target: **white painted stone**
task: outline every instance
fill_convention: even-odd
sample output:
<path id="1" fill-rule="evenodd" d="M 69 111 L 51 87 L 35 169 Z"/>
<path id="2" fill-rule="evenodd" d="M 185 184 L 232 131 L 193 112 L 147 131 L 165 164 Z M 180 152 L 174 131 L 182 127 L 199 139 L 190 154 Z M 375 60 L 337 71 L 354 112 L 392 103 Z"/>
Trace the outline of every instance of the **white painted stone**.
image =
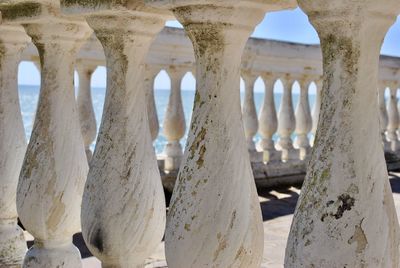
<path id="1" fill-rule="evenodd" d="M 281 157 L 282 161 L 286 162 L 286 161 L 298 159 L 299 157 L 298 151 L 293 147 L 293 142 L 291 136 L 295 130 L 296 122 L 293 106 L 292 99 L 292 88 L 294 80 L 288 75 L 286 75 L 280 79 L 283 85 L 283 93 L 278 114 L 278 131 L 279 137 L 278 144 L 282 155 Z"/>
<path id="2" fill-rule="evenodd" d="M 41 61 L 41 88 L 35 122 L 20 176 L 17 193 L 17 204 L 18 214 L 22 223 L 28 232 L 34 236 L 35 244 L 30 248 L 25 257 L 23 267 L 39 267 L 43 268 L 60 267 L 81 267 L 80 252 L 72 244 L 72 235 L 80 230 L 80 223 L 79 214 L 81 206 L 80 202 L 88 169 L 80 127 L 73 86 L 73 75 L 75 56 L 82 43 L 90 34 L 89 28 L 85 22 L 77 20 L 68 20 L 52 15 L 50 24 L 47 20 L 40 20 L 41 15 L 36 15 L 23 25 L 26 31 L 38 49 Z M 47 9 L 57 12 L 57 7 L 48 3 L 41 5 L 41 12 Z"/>
<path id="3" fill-rule="evenodd" d="M 258 130 L 258 126 L 257 113 L 254 98 L 254 87 L 257 77 L 257 76 L 249 72 L 243 71 L 241 75 L 244 81 L 245 85 L 245 95 L 244 100 L 242 106 L 242 112 L 243 120 L 245 135 L 247 142 L 248 149 L 251 153 L 256 151 L 255 143 L 253 139 Z"/>
<path id="4" fill-rule="evenodd" d="M 151 138 L 153 142 L 157 139 L 159 132 L 159 122 L 157 113 L 156 102 L 155 104 L 154 87 L 155 79 L 159 71 L 158 69 L 150 67 L 151 66 L 146 65 L 145 72 L 144 89 L 146 93 L 147 105 L 147 109 L 149 125 L 151 136 Z"/>
<path id="5" fill-rule="evenodd" d="M 26 148 L 25 133 L 22 119 L 18 94 L 17 76 L 18 72 L 18 65 L 22 50 L 30 40 L 21 27 L 13 26 L 0 25 L 0 133 L 0 235 L 0 267 L 20 267 L 27 249 L 22 230 L 17 224 L 16 194 L 19 172 L 20 172 Z"/>
<path id="6" fill-rule="evenodd" d="M 309 93 L 309 87 L 311 83 L 311 80 L 305 77 L 298 80 L 300 87 L 300 97 L 297 105 L 295 114 L 296 122 L 296 126 L 295 130 L 296 136 L 295 144 L 299 150 L 299 157 L 302 161 L 310 154 L 311 150 L 310 141 L 309 143 L 308 135 L 312 128 L 312 118 L 310 109 L 308 91 Z"/>
<path id="7" fill-rule="evenodd" d="M 186 126 L 185 117 L 183 107 L 181 93 L 181 84 L 183 77 L 186 73 L 186 69 L 179 69 L 172 67 L 168 69 L 168 73 L 171 80 L 171 86 L 168 104 L 164 115 L 163 132 L 167 140 L 167 144 L 165 146 L 164 151 L 165 159 L 164 157 L 165 164 L 164 169 L 168 171 L 178 170 L 183 156 L 183 150 L 180 141 L 185 136 Z"/>
<path id="8" fill-rule="evenodd" d="M 239 84 L 241 53 L 249 36 L 258 22 L 264 17 L 264 12 L 269 9 L 280 9 L 279 3 L 285 6 L 290 2 L 280 1 L 265 1 L 265 5 L 256 2 L 234 1 L 190 1 L 148 0 L 154 5 L 172 9 L 177 19 L 181 22 L 192 41 L 195 53 L 197 85 L 191 126 L 187 146 L 170 205 L 165 239 L 167 264 L 170 268 L 185 267 L 242 267 L 251 268 L 260 266 L 263 249 L 262 232 L 262 221 L 241 118 Z"/>
<path id="9" fill-rule="evenodd" d="M 261 151 L 263 151 L 263 162 L 279 161 L 281 160 L 281 156 L 280 152 L 275 149 L 275 145 L 274 143 L 273 136 L 276 132 L 278 127 L 278 123 L 275 104 L 274 95 L 274 86 L 277 78 L 268 73 L 262 75 L 265 86 L 264 100 L 259 113 L 259 132 L 262 138 L 262 139 L 259 143 L 259 147 Z"/>
<path id="10" fill-rule="evenodd" d="M 91 76 L 98 66 L 86 64 L 80 61 L 81 62 L 77 62 L 76 67 L 79 77 L 79 89 L 77 99 L 77 103 L 81 128 L 85 149 L 86 154 L 88 162 L 90 162 L 92 156 L 92 152 L 90 149 L 91 144 L 93 143 L 96 137 L 97 131 L 97 127 L 91 94 Z"/>
<path id="11" fill-rule="evenodd" d="M 299 5 L 308 15 L 311 22 L 315 27 L 320 37 L 324 59 L 324 81 L 320 119 L 312 157 L 294 216 L 286 250 L 285 267 L 399 267 L 399 228 L 384 158 L 379 125 L 377 86 L 379 53 L 383 39 L 388 29 L 394 22 L 400 9 L 400 2 L 396 0 L 383 0 L 378 2 L 374 0 L 356 1 L 336 0 L 299 0 Z"/>
<path id="12" fill-rule="evenodd" d="M 81 215 L 83 236 L 90 251 L 101 260 L 103 267 L 140 267 L 160 242 L 163 236 L 165 224 L 165 200 L 148 122 L 146 94 L 144 88 L 144 60 L 151 43 L 156 35 L 162 28 L 165 22 L 164 18 L 151 11 L 144 10 L 139 1 L 135 1 L 138 9 L 132 12 L 124 6 L 104 7 L 104 11 L 91 10 L 94 12 L 87 15 L 87 21 L 104 47 L 107 63 L 107 90 L 102 121 L 95 150 L 93 155 L 83 198 Z M 72 7 L 66 1 L 65 10 L 74 9 L 75 1 L 71 1 Z"/>
<path id="13" fill-rule="evenodd" d="M 314 142 L 318 125 L 320 113 L 321 105 L 321 96 L 322 84 L 323 80 L 321 79 L 319 79 L 315 81 L 316 89 L 316 96 L 315 101 L 312 112 L 312 129 L 311 131 L 313 136 L 311 142 L 312 146 L 314 143 Z"/>
<path id="14" fill-rule="evenodd" d="M 397 86 L 396 88 L 393 84 L 389 87 L 390 89 L 390 96 L 387 109 L 388 109 L 388 120 L 387 133 L 387 137 L 390 143 L 390 147 L 392 151 L 396 152 L 396 151 L 400 150 L 400 142 L 397 135 L 397 131 L 400 123 L 400 117 L 398 108 L 397 104 L 398 100 L 397 95 Z"/>

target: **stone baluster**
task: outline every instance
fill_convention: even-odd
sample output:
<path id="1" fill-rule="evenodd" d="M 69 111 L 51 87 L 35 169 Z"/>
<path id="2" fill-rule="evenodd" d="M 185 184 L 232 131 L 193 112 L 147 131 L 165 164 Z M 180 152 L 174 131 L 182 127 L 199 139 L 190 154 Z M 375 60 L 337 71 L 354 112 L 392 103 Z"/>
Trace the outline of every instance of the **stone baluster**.
<path id="1" fill-rule="evenodd" d="M 197 66 L 196 71 L 197 82 L 192 121 L 186 149 L 171 201 L 169 210 L 165 240 L 167 262 L 169 267 L 248 267 L 260 267 L 263 250 L 263 230 L 260 210 L 253 176 L 248 155 L 247 146 L 241 117 L 239 85 L 241 54 L 247 40 L 257 23 L 261 21 L 266 10 L 276 8 L 281 1 L 265 1 L 265 5 L 255 1 L 200 1 L 147 0 L 154 6 L 163 6 L 171 9 L 182 24 L 193 44 Z"/>
<path id="2" fill-rule="evenodd" d="M 276 133 L 278 125 L 275 103 L 274 94 L 274 87 L 276 78 L 270 74 L 263 74 L 262 76 L 265 85 L 265 89 L 264 100 L 259 113 L 259 131 L 261 135 L 262 139 L 259 144 L 260 149 L 263 151 L 263 158 L 264 162 L 280 161 L 281 157 L 280 152 L 275 149 L 275 143 L 274 145 L 273 135 Z"/>
<path id="3" fill-rule="evenodd" d="M 18 95 L 18 87 L 17 82 L 18 66 L 22 49 L 26 46 L 29 40 L 22 27 L 12 26 L 0 25 L 0 44 L 1 48 L 0 53 L 0 148 L 0 250 L 0 267 L 18 267 L 21 265 L 27 249 L 25 239 L 22 230 L 17 224 L 16 193 L 19 173 L 22 165 L 26 147 L 25 132 L 22 119 Z"/>
<path id="4" fill-rule="evenodd" d="M 300 6 L 306 13 L 319 34 L 323 56 L 324 81 L 321 112 L 314 148 L 311 160 L 295 213 L 286 249 L 285 267 L 399 267 L 399 227 L 388 177 L 381 139 L 379 123 L 377 91 L 379 54 L 384 36 L 400 12 L 400 2 L 396 0 L 383 0 L 378 2 L 374 0 L 357 1 L 337 0 L 298 0 Z"/>
<path id="5" fill-rule="evenodd" d="M 316 94 L 315 101 L 312 112 L 312 128 L 311 132 L 313 136 L 311 142 L 312 146 L 314 143 L 315 139 L 318 125 L 320 112 L 321 106 L 321 95 L 323 80 L 321 79 L 319 79 L 315 81 L 316 89 Z"/>
<path id="6" fill-rule="evenodd" d="M 387 137 L 390 143 L 390 147 L 392 151 L 397 152 L 400 148 L 400 142 L 397 135 L 397 131 L 399 126 L 400 120 L 399 112 L 397 104 L 398 100 L 397 95 L 397 89 L 392 83 L 389 88 L 390 88 L 390 98 L 388 104 L 388 120 L 387 133 Z"/>
<path id="7" fill-rule="evenodd" d="M 180 141 L 183 137 L 185 135 L 186 127 L 185 117 L 183 107 L 181 93 L 181 84 L 183 77 L 186 73 L 186 69 L 181 69 L 172 67 L 167 70 L 171 80 L 171 86 L 168 104 L 165 113 L 163 128 L 163 133 L 167 140 L 164 150 L 164 169 L 168 171 L 178 170 L 182 159 L 183 153 L 182 147 Z"/>
<path id="8" fill-rule="evenodd" d="M 309 102 L 309 88 L 311 81 L 305 77 L 298 80 L 300 87 L 300 97 L 296 109 L 295 116 L 296 120 L 296 125 L 295 132 L 297 136 L 295 142 L 296 145 L 299 149 L 299 158 L 304 161 L 309 155 L 311 151 L 310 142 L 308 138 L 308 135 L 312 129 L 312 119 Z"/>
<path id="9" fill-rule="evenodd" d="M 144 88 L 144 62 L 151 43 L 164 25 L 166 17 L 157 10 L 144 7 L 142 1 L 118 2 L 62 0 L 61 3 L 66 13 L 85 11 L 87 20 L 104 48 L 107 68 L 107 90 L 102 121 L 83 197 L 81 217 L 82 223 L 82 234 L 89 249 L 102 263 L 103 267 L 141 267 L 162 239 L 165 225 L 165 200 L 148 122 L 146 94 Z"/>
<path id="10" fill-rule="evenodd" d="M 245 95 L 242 107 L 242 112 L 244 128 L 245 135 L 247 142 L 248 149 L 250 153 L 255 152 L 256 150 L 255 144 L 253 139 L 258 130 L 258 126 L 257 113 L 254 98 L 254 87 L 257 77 L 257 76 L 247 71 L 242 71 L 242 77 L 244 81 L 245 85 Z"/>
<path id="11" fill-rule="evenodd" d="M 292 88 L 294 80 L 287 75 L 283 77 L 282 76 L 281 81 L 283 85 L 283 93 L 278 114 L 278 129 L 279 139 L 278 144 L 280 148 L 282 154 L 281 159 L 285 162 L 291 160 L 298 159 L 298 155 L 297 150 L 295 150 L 293 146 L 293 142 L 291 136 L 295 129 L 296 122 L 295 117 L 292 100 Z"/>
<path id="12" fill-rule="evenodd" d="M 79 79 L 79 89 L 77 99 L 77 103 L 80 122 L 83 139 L 87 158 L 88 162 L 90 162 L 92 156 L 92 152 L 90 149 L 91 144 L 93 143 L 96 137 L 97 131 L 97 127 L 91 94 L 91 77 L 97 66 L 93 65 L 86 64 L 81 61 L 76 64 L 76 68 L 78 73 Z"/>
<path id="13" fill-rule="evenodd" d="M 159 69 L 153 68 L 147 65 L 146 64 L 145 73 L 144 87 L 146 94 L 147 106 L 147 110 L 149 125 L 151 136 L 151 138 L 153 142 L 157 139 L 159 132 L 159 120 L 158 118 L 156 105 L 154 93 L 154 85 L 155 79 L 159 72 Z"/>
<path id="14" fill-rule="evenodd" d="M 17 192 L 17 207 L 19 218 L 26 229 L 35 239 L 34 245 L 28 250 L 24 260 L 23 267 L 81 267 L 81 257 L 79 251 L 72 243 L 72 235 L 80 230 L 80 224 L 79 215 L 83 190 L 88 168 L 79 122 L 73 86 L 73 76 L 75 56 L 80 47 L 89 36 L 90 30 L 85 22 L 77 19 L 66 19 L 59 14 L 59 6 L 56 2 L 38 1 L 27 2 L 9 1 L 5 4 L 0 6 L 0 10 L 5 21 L 21 21 L 27 33 L 31 38 L 39 53 L 41 65 L 41 86 L 38 107 L 32 133 L 25 157 L 20 175 Z M 17 13 L 16 9 L 25 10 Z"/>
<path id="15" fill-rule="evenodd" d="M 390 144 L 386 137 L 386 133 L 388 125 L 389 120 L 388 118 L 388 114 L 385 97 L 386 86 L 385 84 L 381 84 L 378 88 L 378 101 L 379 109 L 380 127 L 382 140 L 384 147 L 385 151 L 391 150 L 390 149 Z"/>

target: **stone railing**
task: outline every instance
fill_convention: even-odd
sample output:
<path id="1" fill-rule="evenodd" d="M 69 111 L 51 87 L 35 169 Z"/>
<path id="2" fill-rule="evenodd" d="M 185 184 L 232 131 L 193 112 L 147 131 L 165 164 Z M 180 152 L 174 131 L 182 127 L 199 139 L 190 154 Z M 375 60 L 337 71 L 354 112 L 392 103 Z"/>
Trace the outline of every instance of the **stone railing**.
<path id="1" fill-rule="evenodd" d="M 268 12 L 296 7 L 292 0 L 272 1 L 171 1 L 167 0 L 115 1 L 61 0 L 61 4 L 50 0 L 11 0 L 0 4 L 2 22 L 0 26 L 1 54 L 0 142 L 1 146 L 0 245 L 0 266 L 49 267 L 81 267 L 81 258 L 71 239 L 73 234 L 81 230 L 88 248 L 107 267 L 140 267 L 165 234 L 166 257 L 169 267 L 260 267 L 263 249 L 262 226 L 253 173 L 261 178 L 286 174 L 286 170 L 304 172 L 305 164 L 309 162 L 307 174 L 288 240 L 285 263 L 286 267 L 360 267 L 367 263 L 372 267 L 397 267 L 399 262 L 398 224 L 387 176 L 383 149 L 395 153 L 399 150 L 397 94 L 399 80 L 400 60 L 382 56 L 379 64 L 379 51 L 384 35 L 400 11 L 400 2 L 393 0 L 355 2 L 319 0 L 297 0 L 321 37 L 322 55 L 319 47 L 260 40 L 248 39 L 254 28 Z M 155 109 L 152 82 L 160 69 L 166 69 L 171 77 L 171 93 L 164 124 L 164 134 L 168 140 L 161 163 L 161 171 L 174 172 L 180 167 L 166 221 L 166 207 L 157 160 L 152 143 L 159 130 Z M 25 60 L 40 61 L 41 88 L 35 122 L 29 144 L 26 148 L 17 91 L 17 68 L 22 55 Z M 97 65 L 107 66 L 107 92 L 101 125 L 93 155 L 89 148 L 97 133 L 90 93 L 90 77 Z M 194 69 L 197 82 L 193 113 L 185 154 L 179 143 L 185 133 L 186 123 L 183 116 L 180 83 L 184 73 Z M 253 93 L 254 81 L 260 75 L 265 83 L 265 99 L 258 118 L 255 110 Z M 273 102 L 273 83 L 279 79 L 283 85 L 283 95 L 278 113 Z M 23 235 L 17 224 L 17 216 L 36 242 L 27 252 Z M 308 102 L 308 87 L 313 80 L 317 86 L 317 101 L 312 114 Z M 181 30 L 163 29 L 165 21 L 175 17 L 182 23 L 190 41 Z M 295 80 L 300 84 L 300 100 L 295 110 L 292 106 L 292 87 Z M 238 87 L 241 74 L 246 86 L 242 117 Z M 73 89 L 74 65 L 79 73 L 80 87 L 76 102 Z M 258 152 L 252 139 L 258 130 L 262 137 Z M 316 134 L 312 155 L 308 138 L 310 132 Z M 388 87 L 391 91 L 387 111 L 383 93 Z M 32 45 L 22 52 L 31 39 L 38 52 L 38 57 Z M 276 131 L 279 137 L 276 145 L 272 138 Z"/>
<path id="2" fill-rule="evenodd" d="M 243 114 L 245 133 L 248 143 L 256 183 L 261 186 L 270 186 L 278 184 L 301 182 L 304 177 L 311 150 L 309 138 L 315 135 L 319 115 L 320 93 L 322 86 L 322 57 L 320 45 L 305 45 L 276 41 L 250 38 L 247 43 L 242 58 L 242 77 L 245 83 L 245 100 L 243 104 Z M 183 30 L 174 28 L 164 28 L 157 36 L 151 46 L 147 56 L 144 88 L 148 98 L 148 113 L 151 136 L 153 141 L 158 137 L 159 123 L 156 110 L 153 87 L 156 76 L 162 69 L 167 72 L 171 80 L 171 91 L 170 100 L 165 114 L 163 134 L 168 141 L 162 154 L 157 156 L 164 186 L 170 191 L 173 189 L 183 154 L 183 150 L 179 142 L 186 132 L 186 125 L 180 93 L 181 82 L 187 72 L 195 73 L 195 60 L 191 42 Z M 76 66 L 81 83 L 78 98 L 78 107 L 86 151 L 89 159 L 92 153 L 89 148 L 96 136 L 96 123 L 90 95 L 90 83 L 91 75 L 97 67 L 105 65 L 105 59 L 103 48 L 95 35 L 92 35 L 79 51 Z M 379 76 L 382 91 L 388 88 L 396 92 L 399 87 L 400 67 L 400 59 L 381 55 Z M 381 112 L 385 120 L 382 127 L 386 126 L 382 133 L 387 133 L 385 140 L 386 152 L 399 151 L 397 137 L 390 134 L 397 131 L 399 119 L 394 118 L 396 112 L 390 113 L 393 128 L 392 132 L 387 131 L 388 115 L 384 97 Z M 254 83 L 261 76 L 266 88 L 262 107 L 257 117 L 253 94 Z M 279 79 L 284 86 L 284 94 L 277 114 L 274 102 L 274 84 Z M 22 60 L 39 62 L 37 50 L 32 43 L 22 52 Z M 311 108 L 308 102 L 308 89 L 313 81 L 317 86 L 315 106 Z M 291 96 L 293 84 L 297 81 L 301 89 L 299 101 L 294 109 Z M 263 137 L 258 145 L 254 145 L 254 137 L 258 133 Z M 274 144 L 273 135 L 279 136 L 278 144 Z M 293 144 L 291 139 L 294 133 L 297 137 Z M 397 109 L 396 104 L 389 109 Z"/>

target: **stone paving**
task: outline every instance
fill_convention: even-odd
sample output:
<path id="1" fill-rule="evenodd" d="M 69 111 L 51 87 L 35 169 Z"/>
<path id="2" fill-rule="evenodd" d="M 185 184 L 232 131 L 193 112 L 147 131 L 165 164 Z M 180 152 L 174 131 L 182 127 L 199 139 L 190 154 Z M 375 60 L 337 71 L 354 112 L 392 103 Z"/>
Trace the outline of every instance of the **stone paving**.
<path id="1" fill-rule="evenodd" d="M 264 268 L 282 268 L 283 266 L 284 257 L 286 242 L 288 235 L 293 214 L 300 191 L 300 186 L 283 189 L 271 189 L 259 190 L 259 196 L 261 208 L 263 213 L 264 227 L 264 252 L 263 261 L 261 267 Z M 146 268 L 163 267 L 167 267 L 166 265 L 164 253 L 164 245 L 162 243 L 148 261 Z M 399 215 L 400 215 L 400 173 L 395 174 L 391 173 L 391 183 L 396 207 Z M 85 258 L 83 268 L 101 268 L 100 262 L 95 257 Z"/>

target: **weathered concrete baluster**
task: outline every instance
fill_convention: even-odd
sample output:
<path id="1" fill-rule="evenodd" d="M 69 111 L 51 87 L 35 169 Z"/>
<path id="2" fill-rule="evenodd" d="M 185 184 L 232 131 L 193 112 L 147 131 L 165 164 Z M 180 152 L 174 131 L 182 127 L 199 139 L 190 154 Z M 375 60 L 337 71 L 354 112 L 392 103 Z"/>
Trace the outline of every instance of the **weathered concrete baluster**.
<path id="1" fill-rule="evenodd" d="M 160 70 L 151 67 L 147 65 L 146 64 L 144 78 L 145 76 L 144 85 L 144 89 L 146 93 L 148 119 L 151 136 L 151 138 L 153 142 L 157 139 L 159 132 L 159 122 L 155 100 L 154 91 L 154 85 L 155 79 Z"/>
<path id="2" fill-rule="evenodd" d="M 92 144 L 96 137 L 97 131 L 97 127 L 91 94 L 91 77 L 93 73 L 97 67 L 96 65 L 91 65 L 81 62 L 76 63 L 76 67 L 79 77 L 79 89 L 77 99 L 77 103 L 82 134 L 87 158 L 88 162 L 90 162 L 92 156 L 92 152 L 90 149 L 91 144 Z"/>
<path id="3" fill-rule="evenodd" d="M 384 150 L 386 151 L 390 150 L 390 144 L 386 136 L 386 133 L 388 125 L 389 120 L 388 119 L 388 113 L 385 98 L 386 85 L 382 84 L 380 84 L 378 88 L 378 100 L 379 110 L 380 126 L 382 141 L 384 146 Z"/>
<path id="4" fill-rule="evenodd" d="M 282 154 L 281 159 L 285 162 L 291 160 L 298 159 L 299 157 L 298 151 L 293 147 L 293 142 L 291 136 L 295 129 L 296 122 L 295 117 L 292 100 L 292 93 L 293 79 L 287 75 L 282 77 L 281 81 L 283 85 L 283 93 L 279 110 L 278 115 L 278 129 L 279 139 L 278 144 L 280 148 Z"/>
<path id="5" fill-rule="evenodd" d="M 377 84 L 379 55 L 382 42 L 387 30 L 394 22 L 400 11 L 400 2 L 396 0 L 383 0 L 378 2 L 374 0 L 357 1 L 337 0 L 298 0 L 300 6 L 308 15 L 320 37 L 323 55 L 324 81 L 320 119 L 312 157 L 294 216 L 286 250 L 285 267 L 399 267 L 399 227 L 388 177 L 381 139 L 378 114 Z"/>
<path id="6" fill-rule="evenodd" d="M 168 215 L 166 234 L 166 255 L 168 266 L 172 268 L 182 267 L 242 267 L 251 268 L 260 266 L 263 249 L 262 221 L 241 118 L 239 83 L 241 55 L 247 40 L 256 24 L 263 18 L 267 9 L 279 8 L 280 1 L 264 1 L 265 5 L 255 1 L 202 1 L 148 0 L 147 2 L 172 9 L 193 43 L 197 67 L 196 72 L 197 82 L 192 121 L 187 146 L 173 194 Z"/>
<path id="7" fill-rule="evenodd" d="M 102 263 L 103 267 L 141 267 L 145 260 L 162 240 L 165 224 L 165 200 L 148 122 L 146 94 L 144 88 L 144 62 L 150 46 L 158 32 L 163 28 L 166 17 L 159 11 L 145 7 L 142 1 L 125 1 L 119 2 L 63 0 L 62 4 L 65 12 L 75 12 L 81 10 L 87 11 L 87 20 L 102 44 L 105 52 L 107 68 L 107 91 L 102 121 L 83 197 L 81 217 L 82 223 L 82 234 L 89 249 Z"/>
<path id="8" fill-rule="evenodd" d="M 264 100 L 259 113 L 259 131 L 262 137 L 262 139 L 259 144 L 260 149 L 263 151 L 263 161 L 268 162 L 281 160 L 280 152 L 275 149 L 275 143 L 274 145 L 273 135 L 276 133 L 278 125 L 274 96 L 274 87 L 276 78 L 270 74 L 263 74 L 262 76 L 265 85 L 265 89 Z"/>
<path id="9" fill-rule="evenodd" d="M 72 243 L 72 235 L 80 230 L 79 214 L 81 206 L 80 202 L 88 169 L 79 122 L 73 86 L 73 75 L 75 56 L 83 41 L 89 37 L 90 29 L 84 21 L 76 19 L 66 19 L 59 14 L 59 4 L 52 1 L 34 1 L 30 2 L 10 1 L 0 6 L 0 10 L 5 21 L 21 21 L 27 33 L 31 38 L 38 50 L 41 64 L 41 87 L 37 111 L 32 133 L 20 175 L 17 192 L 17 208 L 19 217 L 26 230 L 35 237 L 35 244 L 28 250 L 23 263 L 23 267 L 38 267 L 42 268 L 53 267 L 81 267 L 81 257 L 79 251 Z M 17 9 L 24 12 L 16 12 Z"/>
<path id="10" fill-rule="evenodd" d="M 16 195 L 18 179 L 24 156 L 26 147 L 25 132 L 22 119 L 18 95 L 18 87 L 17 83 L 18 65 L 22 49 L 27 45 L 29 39 L 22 27 L 0 25 L 0 68 L 0 165 L 0 267 L 18 267 L 21 265 L 27 249 L 25 239 L 22 230 L 17 224 Z"/>
<path id="11" fill-rule="evenodd" d="M 320 112 L 321 106 L 321 95 L 323 80 L 321 79 L 317 79 L 319 80 L 315 81 L 316 89 L 316 96 L 315 101 L 312 112 L 312 128 L 311 132 L 313 135 L 311 142 L 312 146 L 314 143 L 318 125 Z"/>
<path id="12" fill-rule="evenodd" d="M 241 74 L 245 84 L 245 95 L 242 107 L 242 112 L 243 120 L 245 135 L 247 142 L 248 149 L 250 153 L 257 151 L 255 145 L 253 138 L 257 134 L 258 126 L 257 113 L 254 98 L 254 87 L 257 77 L 257 76 L 247 71 L 243 71 Z"/>
<path id="13" fill-rule="evenodd" d="M 300 88 L 300 96 L 299 101 L 297 105 L 295 115 L 296 121 L 296 125 L 295 132 L 297 136 L 295 141 L 296 145 L 299 149 L 299 158 L 304 161 L 309 155 L 311 151 L 310 143 L 308 137 L 308 135 L 312 128 L 312 120 L 309 102 L 309 95 L 308 97 L 310 82 L 307 78 L 303 78 L 299 80 Z"/>
<path id="14" fill-rule="evenodd" d="M 180 142 L 184 135 L 185 135 L 186 127 L 185 117 L 183 107 L 181 93 L 181 83 L 186 71 L 185 69 L 179 69 L 172 67 L 167 70 L 171 80 L 171 86 L 168 104 L 165 112 L 165 116 L 163 126 L 163 132 L 168 142 L 165 146 L 164 151 L 165 158 L 164 159 L 164 168 L 168 171 L 178 170 L 182 161 L 183 151 Z"/>
<path id="15" fill-rule="evenodd" d="M 389 88 L 390 88 L 390 98 L 388 104 L 388 120 L 387 133 L 387 137 L 390 143 L 390 147 L 393 152 L 396 152 L 400 150 L 400 142 L 397 135 L 397 131 L 399 126 L 400 120 L 399 112 L 397 104 L 398 100 L 397 95 L 397 89 L 392 83 Z"/>

